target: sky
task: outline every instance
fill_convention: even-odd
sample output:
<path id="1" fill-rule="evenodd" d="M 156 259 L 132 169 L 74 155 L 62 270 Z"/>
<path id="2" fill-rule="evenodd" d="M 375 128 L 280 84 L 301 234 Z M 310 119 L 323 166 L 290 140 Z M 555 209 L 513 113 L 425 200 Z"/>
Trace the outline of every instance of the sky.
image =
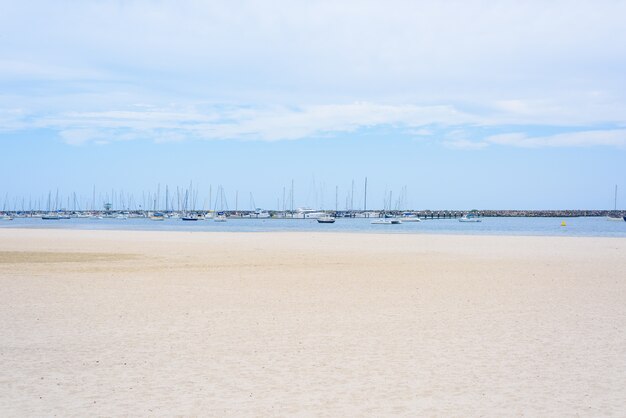
<path id="1" fill-rule="evenodd" d="M 361 208 L 365 205 L 364 182 L 368 179 L 367 206 L 417 209 L 612 209 L 618 184 L 618 208 L 626 209 L 626 37 L 625 1 L 357 1 L 19 1 L 0 1 L 0 209 L 41 205 L 51 194 L 65 204 L 86 209 L 104 202 L 147 207 L 157 193 L 164 207 L 166 185 L 170 198 L 191 188 L 197 208 L 214 208 L 222 190 L 229 209 L 282 208 L 293 190 L 294 205 L 330 209 Z"/>

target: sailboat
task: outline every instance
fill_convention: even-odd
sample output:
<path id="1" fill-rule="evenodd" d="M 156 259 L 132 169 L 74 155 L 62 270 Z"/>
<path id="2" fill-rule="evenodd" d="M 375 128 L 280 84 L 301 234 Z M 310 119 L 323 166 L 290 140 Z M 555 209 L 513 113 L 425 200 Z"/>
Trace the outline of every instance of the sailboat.
<path id="1" fill-rule="evenodd" d="M 461 222 L 481 222 L 481 219 L 477 217 L 472 213 L 469 213 L 462 216 L 462 217 L 458 219 L 460 223 Z"/>
<path id="2" fill-rule="evenodd" d="M 219 212 L 218 212 L 216 216 L 213 218 L 214 222 L 226 222 L 227 220 L 227 218 L 225 212 L 221 211 Z"/>
<path id="3" fill-rule="evenodd" d="M 197 221 L 200 219 L 197 213 L 186 213 L 180 218 L 184 221 Z"/>
<path id="4" fill-rule="evenodd" d="M 619 186 L 615 185 L 614 202 L 614 208 L 613 213 L 611 213 L 607 216 L 607 220 L 610 221 L 622 221 L 622 220 L 626 221 L 626 216 L 624 217 L 617 214 L 617 195 L 618 187 Z"/>
<path id="5" fill-rule="evenodd" d="M 320 223 L 334 223 L 336 218 L 328 214 L 324 215 L 324 216 L 317 218 L 317 222 Z"/>
<path id="6" fill-rule="evenodd" d="M 372 224 L 379 225 L 382 225 L 401 224 L 403 222 L 399 219 L 395 218 L 388 214 L 384 214 L 384 217 L 380 219 L 374 220 L 370 223 Z"/>

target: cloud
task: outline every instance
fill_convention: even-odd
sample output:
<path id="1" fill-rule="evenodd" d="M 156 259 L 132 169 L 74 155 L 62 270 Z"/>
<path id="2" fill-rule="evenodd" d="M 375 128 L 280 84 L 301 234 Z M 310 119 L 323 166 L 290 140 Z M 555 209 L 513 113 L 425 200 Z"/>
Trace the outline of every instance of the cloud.
<path id="1" fill-rule="evenodd" d="M 157 142 L 208 139 L 294 140 L 384 126 L 390 134 L 399 131 L 421 137 L 444 133 L 442 143 L 453 148 L 484 148 L 473 129 L 478 126 L 494 128 L 493 133 L 516 124 L 524 138 L 494 137 L 490 143 L 529 144 L 546 142 L 526 134 L 527 124 L 592 132 L 596 126 L 626 126 L 626 92 L 623 74 L 626 62 L 625 2 L 518 1 L 510 0 L 488 3 L 477 0 L 441 2 L 351 0 L 303 2 L 283 1 L 188 1 L 62 2 L 8 2 L 0 15 L 0 92 L 0 128 L 3 132 L 33 129 L 50 129 L 69 144 L 147 139 Z M 619 146 L 619 141 L 598 138 L 587 140 L 589 144 Z M 459 129 L 469 132 L 466 138 L 452 138 L 444 134 Z M 550 143 L 573 144 L 571 139 L 552 138 Z"/>
<path id="2" fill-rule="evenodd" d="M 613 129 L 611 130 L 601 130 L 564 133 L 546 136 L 537 136 L 533 137 L 523 133 L 512 133 L 489 136 L 485 139 L 485 143 L 527 148 L 556 147 L 579 147 L 606 146 L 626 148 L 626 129 Z"/>
<path id="3" fill-rule="evenodd" d="M 66 130 L 63 130 L 59 132 L 60 137 L 64 140 L 64 142 L 70 145 L 81 145 L 92 141 L 94 142 L 103 140 L 102 133 L 96 130 L 90 129 L 70 129 Z"/>
<path id="4" fill-rule="evenodd" d="M 484 136 L 484 131 L 503 130 L 500 125 L 491 123 L 485 116 L 461 111 L 452 106 L 425 106 L 381 104 L 366 102 L 345 104 L 294 106 L 243 107 L 202 104 L 194 106 L 159 108 L 153 106 L 135 105 L 126 110 L 104 111 L 65 112 L 57 115 L 30 115 L 18 109 L 0 111 L 4 131 L 20 131 L 28 128 L 45 129 L 56 132 L 61 140 L 69 145 L 102 144 L 118 141 L 147 140 L 159 143 L 190 140 L 242 140 L 275 141 L 334 136 L 347 133 L 354 133 L 374 128 L 387 134 L 412 136 L 417 140 L 439 141 L 443 146 L 453 149 L 476 150 L 492 145 L 498 145 L 529 148 L 604 146 L 626 148 L 626 130 L 615 124 L 613 129 L 575 130 L 570 127 L 566 133 L 533 136 L 523 131 Z"/>
<path id="5" fill-rule="evenodd" d="M 93 112 L 69 112 L 56 116 L 46 116 L 33 121 L 33 127 L 57 130 L 66 143 L 76 145 L 105 137 L 110 140 L 151 139 L 160 142 L 172 140 L 197 139 L 213 140 L 218 139 L 261 140 L 265 141 L 292 140 L 360 130 L 380 126 L 387 126 L 391 129 L 406 129 L 410 131 L 429 124 L 456 125 L 480 122 L 480 118 L 460 111 L 450 106 L 385 105 L 361 102 L 352 104 L 314 105 L 297 108 L 279 106 L 264 108 L 226 108 L 212 107 L 203 111 L 188 109 L 184 112 L 167 109 L 152 109 Z"/>

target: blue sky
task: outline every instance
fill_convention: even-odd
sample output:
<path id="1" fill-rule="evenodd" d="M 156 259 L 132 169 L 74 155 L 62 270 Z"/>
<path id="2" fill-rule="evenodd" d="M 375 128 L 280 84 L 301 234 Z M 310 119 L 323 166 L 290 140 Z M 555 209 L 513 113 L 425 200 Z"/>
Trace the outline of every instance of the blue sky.
<path id="1" fill-rule="evenodd" d="M 394 204 L 420 209 L 450 208 L 612 208 L 614 184 L 620 184 L 619 207 L 626 208 L 626 48 L 625 1 L 484 2 L 346 1 L 280 2 L 215 1 L 19 2 L 1 1 L 0 24 L 0 205 L 14 206 L 47 198 L 48 193 L 75 194 L 85 208 L 95 185 L 98 201 L 132 193 L 136 204 L 159 187 L 186 188 L 192 180 L 198 194 L 198 207 L 209 207 L 208 195 L 222 185 L 232 209 L 237 194 L 239 208 L 282 206 L 282 190 L 295 183 L 295 205 L 334 208 L 336 192 L 342 209 L 355 181 L 355 207 L 362 207 L 364 177 L 368 176 L 368 207 L 380 207 L 391 190 Z"/>

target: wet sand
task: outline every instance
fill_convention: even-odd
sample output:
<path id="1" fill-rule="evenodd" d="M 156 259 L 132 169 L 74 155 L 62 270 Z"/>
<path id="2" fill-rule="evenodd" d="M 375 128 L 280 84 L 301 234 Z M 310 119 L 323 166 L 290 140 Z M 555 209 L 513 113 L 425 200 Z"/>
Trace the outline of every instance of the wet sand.
<path id="1" fill-rule="evenodd" d="M 1 416 L 105 415 L 303 416 L 573 416 L 624 416 L 626 394 L 626 238 L 511 237 L 318 233 L 242 233 L 103 231 L 0 229 L 0 412 Z"/>

